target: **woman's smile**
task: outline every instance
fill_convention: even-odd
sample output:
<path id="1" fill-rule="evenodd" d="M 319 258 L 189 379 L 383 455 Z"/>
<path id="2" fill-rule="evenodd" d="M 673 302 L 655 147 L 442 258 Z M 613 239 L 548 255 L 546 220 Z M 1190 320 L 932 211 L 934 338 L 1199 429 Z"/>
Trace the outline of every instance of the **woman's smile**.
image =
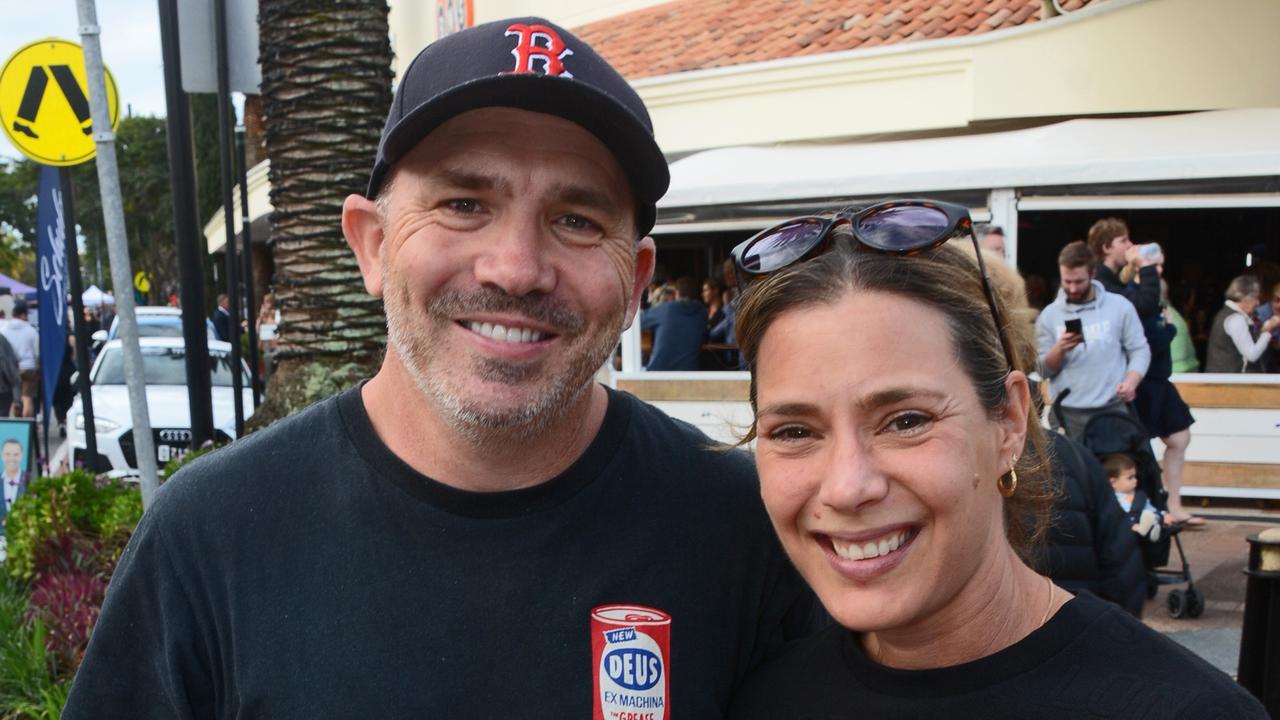
<path id="1" fill-rule="evenodd" d="M 864 581 L 872 580 L 891 571 L 900 565 L 908 555 L 910 548 L 920 531 L 918 526 L 911 525 L 853 535 L 813 533 L 812 538 L 822 548 L 835 571 L 850 579 Z"/>

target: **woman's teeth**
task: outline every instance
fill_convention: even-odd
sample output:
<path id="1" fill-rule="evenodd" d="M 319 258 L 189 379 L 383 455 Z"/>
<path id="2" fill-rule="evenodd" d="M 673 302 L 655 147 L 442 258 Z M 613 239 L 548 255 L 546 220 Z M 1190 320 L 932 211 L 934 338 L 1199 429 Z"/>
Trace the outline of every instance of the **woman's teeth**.
<path id="1" fill-rule="evenodd" d="M 902 530 L 877 540 L 861 543 L 848 542 L 832 537 L 831 541 L 834 550 L 841 558 L 851 560 L 866 560 L 885 555 L 896 550 L 906 541 L 909 531 Z"/>
<path id="2" fill-rule="evenodd" d="M 467 328 L 474 332 L 498 341 L 514 343 L 527 343 L 541 341 L 547 334 L 526 328 L 511 328 L 498 324 L 491 323 L 467 322 Z"/>

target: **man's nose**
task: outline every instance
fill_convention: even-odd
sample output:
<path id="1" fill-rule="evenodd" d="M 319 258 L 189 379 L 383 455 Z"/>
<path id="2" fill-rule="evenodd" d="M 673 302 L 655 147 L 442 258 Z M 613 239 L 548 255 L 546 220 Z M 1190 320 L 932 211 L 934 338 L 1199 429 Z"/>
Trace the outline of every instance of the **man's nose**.
<path id="1" fill-rule="evenodd" d="M 513 217 L 496 225 L 489 237 L 478 240 L 489 244 L 480 250 L 475 261 L 474 271 L 477 282 L 502 290 L 507 295 L 522 296 L 538 292 L 549 293 L 555 288 L 556 273 L 548 255 L 553 249 L 553 240 L 537 221 Z"/>

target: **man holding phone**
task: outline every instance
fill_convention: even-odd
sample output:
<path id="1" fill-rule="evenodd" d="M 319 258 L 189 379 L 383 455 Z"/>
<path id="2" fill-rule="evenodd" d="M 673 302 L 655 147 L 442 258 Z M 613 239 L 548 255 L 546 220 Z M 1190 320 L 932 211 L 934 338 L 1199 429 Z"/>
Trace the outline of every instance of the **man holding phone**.
<path id="1" fill-rule="evenodd" d="M 1065 246 L 1058 257 L 1061 286 L 1056 300 L 1044 309 L 1037 321 L 1037 340 L 1040 373 L 1050 380 L 1051 397 L 1056 401 L 1066 388 L 1072 391 L 1062 402 L 1062 421 L 1069 435 L 1078 439 L 1092 415 L 1115 409 L 1126 411 L 1149 364 L 1151 355 L 1140 321 L 1132 303 L 1120 295 L 1106 291 L 1094 277 L 1094 256 L 1085 242 L 1077 241 Z"/>

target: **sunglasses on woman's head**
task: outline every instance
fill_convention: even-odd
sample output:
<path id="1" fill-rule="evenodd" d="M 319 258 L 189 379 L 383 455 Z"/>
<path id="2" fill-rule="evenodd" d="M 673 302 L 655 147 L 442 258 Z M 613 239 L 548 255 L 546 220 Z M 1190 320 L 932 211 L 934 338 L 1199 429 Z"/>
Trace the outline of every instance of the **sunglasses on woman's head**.
<path id="1" fill-rule="evenodd" d="M 1006 360 L 1012 370 L 1014 364 L 998 306 L 985 270 L 983 256 L 967 208 L 954 204 L 922 199 L 905 199 L 880 203 L 853 213 L 840 213 L 830 218 L 811 216 L 791 219 L 761 232 L 735 247 L 732 254 L 739 275 L 747 285 L 780 270 L 819 256 L 831 248 L 835 229 L 847 227 L 859 248 L 887 255 L 910 256 L 938 247 L 962 230 L 967 230 L 974 247 L 983 288 Z"/>

